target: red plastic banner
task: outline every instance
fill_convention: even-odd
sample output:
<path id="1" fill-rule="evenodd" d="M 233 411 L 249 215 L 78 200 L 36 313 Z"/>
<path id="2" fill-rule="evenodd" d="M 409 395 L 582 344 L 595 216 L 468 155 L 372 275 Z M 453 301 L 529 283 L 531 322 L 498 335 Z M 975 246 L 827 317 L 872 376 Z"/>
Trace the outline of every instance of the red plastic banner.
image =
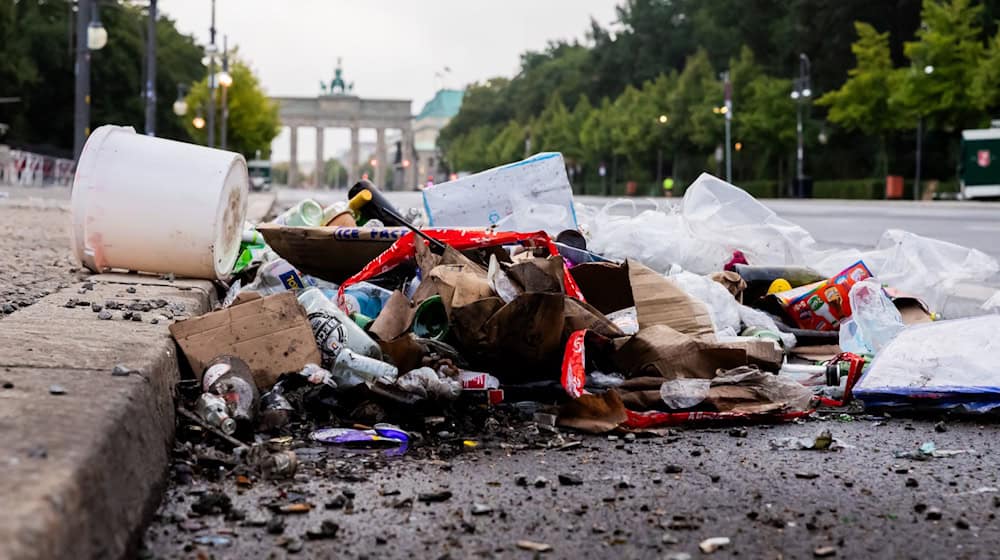
<path id="1" fill-rule="evenodd" d="M 448 229 L 442 228 L 421 230 L 427 235 L 445 243 L 460 251 L 470 249 L 499 245 L 519 244 L 530 247 L 546 247 L 551 255 L 558 255 L 558 249 L 549 236 L 543 231 L 530 233 L 514 232 L 497 232 L 479 229 Z M 410 232 L 400 238 L 388 249 L 366 265 L 362 270 L 342 283 L 339 289 L 338 304 L 343 304 L 344 290 L 351 285 L 377 276 L 387 272 L 415 255 L 414 241 L 416 237 L 414 233 Z M 585 300 L 564 262 L 564 287 L 566 294 L 579 300 Z"/>

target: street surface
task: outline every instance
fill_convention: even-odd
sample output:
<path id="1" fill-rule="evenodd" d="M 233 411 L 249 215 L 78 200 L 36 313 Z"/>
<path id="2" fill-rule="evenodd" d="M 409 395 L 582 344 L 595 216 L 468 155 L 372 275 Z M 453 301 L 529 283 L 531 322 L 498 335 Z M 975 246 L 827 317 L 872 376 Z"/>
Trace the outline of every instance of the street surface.
<path id="1" fill-rule="evenodd" d="M 460 426 L 443 426 L 450 434 L 433 435 L 402 457 L 387 458 L 376 452 L 346 452 L 323 448 L 298 449 L 302 465 L 294 480 L 276 483 L 255 480 L 240 488 L 218 459 L 194 456 L 179 443 L 167 497 L 145 535 L 142 556 L 155 558 L 324 557 L 531 557 L 534 553 L 517 547 L 519 539 L 551 545 L 550 557 L 702 558 L 697 544 L 709 537 L 728 537 L 732 543 L 712 555 L 721 558 L 812 558 L 817 552 L 841 558 L 994 558 L 1000 545 L 996 516 L 1000 504 L 995 425 L 983 419 L 964 421 L 948 418 L 902 418 L 832 415 L 826 419 L 776 426 L 752 426 L 731 435 L 728 427 L 671 429 L 669 436 L 628 440 L 568 433 L 553 434 L 527 420 L 493 434 Z M 3 260 L 0 266 L 0 305 L 22 306 L 77 278 L 70 251 L 66 190 L 18 191 L 2 188 L 10 197 L 0 200 Z M 871 245 L 885 227 L 900 227 L 977 247 L 996 255 L 996 210 L 984 205 L 775 201 L 770 204 L 782 215 L 804 225 L 824 243 L 842 234 L 850 244 Z M 827 428 L 848 448 L 833 452 L 772 450 L 769 441 L 783 436 L 810 437 Z M 222 491 L 238 513 L 197 515 L 190 508 L 208 491 Z M 929 440 L 942 449 L 967 451 L 954 457 L 917 461 L 894 456 L 897 451 L 911 451 Z M 269 504 L 311 503 L 308 513 L 273 514 Z M 335 539 L 310 538 L 326 519 L 340 526 Z M 452 495 L 440 502 L 422 503 L 417 494 L 447 490 Z M 418 193 L 391 194 L 402 208 L 419 203 Z M 280 534 L 270 533 L 265 525 L 276 516 L 284 521 Z M 560 475 L 579 475 L 582 485 L 561 486 Z M 353 492 L 353 508 L 336 496 Z M 560 451 L 558 445 L 578 440 L 583 444 Z M 281 202 L 290 203 L 296 193 L 280 192 Z M 518 475 L 525 475 L 527 486 L 517 484 Z M 222 478 L 205 477 L 210 470 Z"/>

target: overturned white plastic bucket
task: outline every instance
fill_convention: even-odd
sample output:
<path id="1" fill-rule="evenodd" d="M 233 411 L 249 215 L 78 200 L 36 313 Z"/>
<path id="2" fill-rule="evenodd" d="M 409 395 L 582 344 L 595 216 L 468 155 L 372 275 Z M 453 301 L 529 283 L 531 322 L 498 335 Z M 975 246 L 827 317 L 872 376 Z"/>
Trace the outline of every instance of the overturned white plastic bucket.
<path id="1" fill-rule="evenodd" d="M 179 277 L 221 279 L 230 275 L 239 252 L 242 230 L 248 203 L 248 173 L 244 158 L 236 153 L 136 134 L 133 128 L 107 125 L 98 128 L 89 137 L 79 159 L 72 192 L 73 246 L 77 258 L 83 266 L 98 272 L 116 269 L 153 273 L 172 273 Z"/>

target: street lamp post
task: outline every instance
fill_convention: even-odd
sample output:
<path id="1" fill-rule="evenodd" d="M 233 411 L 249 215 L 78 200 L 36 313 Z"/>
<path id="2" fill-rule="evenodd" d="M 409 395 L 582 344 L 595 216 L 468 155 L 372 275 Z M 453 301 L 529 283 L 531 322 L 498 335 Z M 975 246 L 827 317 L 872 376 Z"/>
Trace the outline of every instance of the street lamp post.
<path id="1" fill-rule="evenodd" d="M 90 70 L 91 56 L 91 51 L 103 48 L 107 41 L 107 32 L 101 23 L 99 17 L 99 11 L 95 0 L 79 0 L 77 4 L 77 23 L 76 58 L 74 71 L 75 77 L 74 134 L 74 159 L 78 159 L 88 136 L 90 132 L 91 80 Z"/>
<path id="2" fill-rule="evenodd" d="M 732 164 L 731 141 L 731 124 L 733 111 L 732 100 L 732 84 L 730 80 L 730 73 L 727 71 L 723 73 L 724 81 L 724 89 L 725 111 L 724 115 L 725 121 L 725 138 L 726 146 L 725 150 L 726 166 L 726 181 L 732 184 Z"/>
<path id="3" fill-rule="evenodd" d="M 914 189 L 914 201 L 920 200 L 922 161 L 922 147 L 923 125 L 923 115 L 921 112 L 918 117 L 916 136 L 916 163 Z M 931 75 L 934 71 L 933 65 L 926 65 L 923 70 L 925 75 Z"/>
<path id="4" fill-rule="evenodd" d="M 215 43 L 216 28 L 215 27 L 215 0 L 211 0 L 211 9 L 210 44 L 206 49 L 208 61 L 208 87 L 209 91 L 207 129 L 207 143 L 209 147 L 214 147 L 215 143 L 215 61 L 217 50 Z"/>
<path id="5" fill-rule="evenodd" d="M 146 50 L 147 60 L 147 73 L 145 83 L 145 133 L 149 136 L 155 136 L 155 128 L 156 92 L 155 88 L 156 72 L 156 34 L 157 0 L 150 0 Z"/>
<path id="6" fill-rule="evenodd" d="M 804 152 L 802 112 L 804 103 L 811 97 L 810 76 L 810 62 L 808 56 L 800 52 L 799 76 L 794 81 L 794 88 L 790 97 L 797 102 L 797 123 L 796 127 L 797 135 L 796 168 L 796 188 L 797 194 L 804 196 L 803 190 L 804 168 Z"/>
<path id="7" fill-rule="evenodd" d="M 229 66 L 228 55 L 227 36 L 224 35 L 223 42 L 222 71 L 217 79 L 222 89 L 221 96 L 221 105 L 222 109 L 220 133 L 220 147 L 227 150 L 228 101 L 227 98 L 228 89 L 232 84 L 232 76 L 228 73 Z"/>
<path id="8" fill-rule="evenodd" d="M 658 141 L 657 154 L 657 177 L 656 188 L 659 189 L 662 185 L 663 178 L 662 165 L 662 144 Z M 657 123 L 662 126 L 668 125 L 669 119 L 667 115 L 661 114 L 657 119 Z"/>
<path id="9" fill-rule="evenodd" d="M 178 117 L 182 117 L 186 115 L 188 108 L 185 98 L 186 92 L 186 87 L 182 84 L 177 84 L 177 98 L 172 106 L 173 111 Z"/>

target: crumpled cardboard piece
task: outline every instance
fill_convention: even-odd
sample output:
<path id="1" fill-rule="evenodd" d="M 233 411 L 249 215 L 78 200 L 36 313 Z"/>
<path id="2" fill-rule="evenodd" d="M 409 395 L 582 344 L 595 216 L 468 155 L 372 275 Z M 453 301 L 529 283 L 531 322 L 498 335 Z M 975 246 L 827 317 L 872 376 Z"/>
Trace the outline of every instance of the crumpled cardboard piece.
<path id="1" fill-rule="evenodd" d="M 658 376 L 668 379 L 691 377 L 696 378 L 713 378 L 717 369 L 729 369 L 750 364 L 755 364 L 775 370 L 781 365 L 782 353 L 772 342 L 758 339 L 735 342 L 719 342 L 712 339 L 696 337 L 682 333 L 666 325 L 655 325 L 641 330 L 634 336 L 616 341 L 617 350 L 614 359 L 620 370 L 631 376 Z"/>
<path id="2" fill-rule="evenodd" d="M 602 434 L 613 430 L 628 419 L 625 407 L 617 391 L 612 389 L 598 395 L 586 394 L 565 404 L 560 407 L 557 422 L 557 426 L 575 429 L 589 433 Z"/>
<path id="3" fill-rule="evenodd" d="M 789 409 L 804 410 L 808 408 L 813 395 L 809 389 L 795 381 L 750 367 L 745 366 L 727 371 L 720 371 L 713 380 L 706 403 L 715 410 L 722 412 L 729 411 L 749 413 L 758 413 Z"/>
<path id="4" fill-rule="evenodd" d="M 736 271 L 721 271 L 710 274 L 710 278 L 714 281 L 724 286 L 734 297 L 739 303 L 743 304 L 743 293 L 747 287 L 746 281 Z"/>
<path id="5" fill-rule="evenodd" d="M 386 250 L 398 239 L 410 231 L 404 227 L 380 228 L 335 227 L 295 227 L 272 224 L 261 224 L 256 228 L 264 237 L 268 245 L 279 255 L 302 272 L 333 282 L 340 283 L 356 273 Z"/>
<path id="6" fill-rule="evenodd" d="M 415 309 L 405 295 L 398 290 L 393 292 L 381 311 L 375 319 L 369 328 L 369 332 L 376 335 L 380 341 L 392 341 L 407 331 L 411 324 L 415 313 Z"/>
<path id="7" fill-rule="evenodd" d="M 640 330 L 657 325 L 666 325 L 679 332 L 698 337 L 714 334 L 713 323 L 706 307 L 699 301 L 693 298 L 676 285 L 670 282 L 662 275 L 636 261 L 628 259 L 625 264 L 628 269 L 628 275 Z"/>
<path id="8" fill-rule="evenodd" d="M 388 357 L 390 362 L 398 368 L 400 372 L 407 372 L 420 367 L 425 351 L 424 347 L 417 341 L 417 337 L 411 333 L 409 333 L 389 341 L 378 341 L 379 345 L 384 354 Z"/>
<path id="9" fill-rule="evenodd" d="M 620 264 L 601 262 L 579 264 L 569 270 L 588 303 L 605 315 L 634 305 L 628 278 L 628 268 Z"/>
<path id="10" fill-rule="evenodd" d="M 207 364 L 217 356 L 227 354 L 239 357 L 249 365 L 259 390 L 268 391 L 282 373 L 299 371 L 308 363 L 320 364 L 321 357 L 313 332 L 305 312 L 292 292 L 283 292 L 172 324 L 169 330 L 177 342 L 199 380 Z"/>
<path id="11" fill-rule="evenodd" d="M 712 378 L 707 398 L 695 407 L 696 410 L 706 410 L 720 412 L 735 412 L 751 414 L 771 412 L 782 410 L 808 410 L 813 394 L 809 389 L 794 381 L 763 371 L 751 366 L 742 366 L 729 370 L 718 370 Z M 622 402 L 628 409 L 637 411 L 654 410 L 667 410 L 659 392 L 664 379 L 655 377 L 641 377 L 627 380 L 619 387 Z"/>
<path id="12" fill-rule="evenodd" d="M 706 336 L 715 334 L 711 318 L 706 307 L 660 274 L 636 261 L 629 259 L 623 264 L 601 263 L 584 263 L 570 270 L 588 303 L 605 315 L 635 305 L 640 330 L 655 325 L 667 325 L 680 332 L 696 336 Z"/>
<path id="13" fill-rule="evenodd" d="M 523 292 L 538 292 L 559 293 L 563 292 L 563 283 L 565 271 L 562 256 L 554 255 L 543 258 L 538 257 L 513 263 L 506 272 L 509 277 L 520 286 Z"/>

